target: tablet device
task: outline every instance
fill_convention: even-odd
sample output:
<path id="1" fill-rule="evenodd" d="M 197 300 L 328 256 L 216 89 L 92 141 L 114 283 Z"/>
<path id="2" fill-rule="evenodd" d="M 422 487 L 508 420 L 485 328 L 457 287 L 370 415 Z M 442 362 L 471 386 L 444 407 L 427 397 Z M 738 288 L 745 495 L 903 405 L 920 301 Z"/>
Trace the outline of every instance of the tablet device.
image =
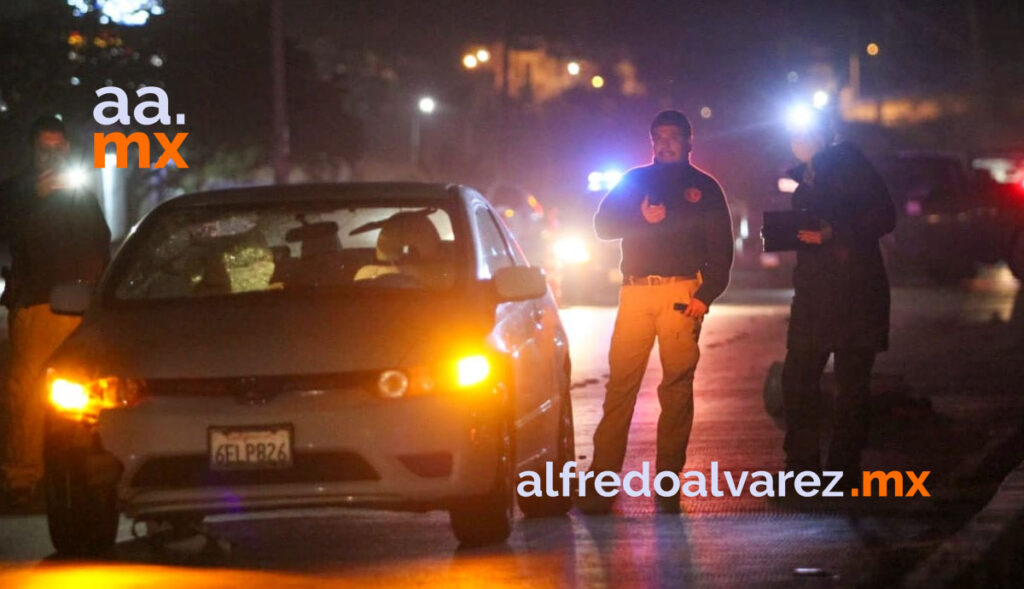
<path id="1" fill-rule="evenodd" d="M 797 210 L 795 211 L 764 211 L 761 233 L 763 248 L 763 252 L 791 251 L 807 246 L 796 237 L 800 230 L 819 230 L 821 225 L 820 218 L 807 211 Z"/>

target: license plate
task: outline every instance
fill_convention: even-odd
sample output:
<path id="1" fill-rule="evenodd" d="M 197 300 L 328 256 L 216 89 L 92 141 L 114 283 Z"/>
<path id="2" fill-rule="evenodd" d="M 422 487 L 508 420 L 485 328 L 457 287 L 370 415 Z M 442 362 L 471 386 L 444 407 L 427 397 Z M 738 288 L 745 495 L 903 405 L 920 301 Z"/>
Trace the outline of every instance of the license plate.
<path id="1" fill-rule="evenodd" d="M 210 427 L 208 431 L 209 437 L 209 462 L 211 470 L 266 469 L 279 469 L 292 467 L 292 443 L 293 431 L 291 425 L 275 425 L 276 426 L 232 427 Z"/>

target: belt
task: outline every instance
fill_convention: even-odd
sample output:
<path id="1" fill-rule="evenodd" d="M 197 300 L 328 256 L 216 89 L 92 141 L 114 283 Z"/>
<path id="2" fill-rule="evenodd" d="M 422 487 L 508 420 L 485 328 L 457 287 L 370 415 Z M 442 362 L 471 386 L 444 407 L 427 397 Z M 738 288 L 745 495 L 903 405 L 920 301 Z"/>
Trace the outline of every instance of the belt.
<path id="1" fill-rule="evenodd" d="M 637 285 L 648 286 L 695 280 L 697 279 L 697 275 L 687 276 L 670 276 L 650 275 L 638 276 L 628 275 L 623 277 L 623 285 Z"/>

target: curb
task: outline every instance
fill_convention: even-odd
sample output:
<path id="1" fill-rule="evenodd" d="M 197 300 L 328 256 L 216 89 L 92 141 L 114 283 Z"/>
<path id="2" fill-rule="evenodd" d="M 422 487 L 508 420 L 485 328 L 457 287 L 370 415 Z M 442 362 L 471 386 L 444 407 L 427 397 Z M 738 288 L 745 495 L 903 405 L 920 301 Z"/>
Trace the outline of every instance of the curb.
<path id="1" fill-rule="evenodd" d="M 903 579 L 902 589 L 978 588 L 1024 587 L 1024 552 L 1020 549 L 1024 541 L 1024 460 L 1007 475 L 988 504 L 980 511 L 959 531 L 940 546 Z"/>

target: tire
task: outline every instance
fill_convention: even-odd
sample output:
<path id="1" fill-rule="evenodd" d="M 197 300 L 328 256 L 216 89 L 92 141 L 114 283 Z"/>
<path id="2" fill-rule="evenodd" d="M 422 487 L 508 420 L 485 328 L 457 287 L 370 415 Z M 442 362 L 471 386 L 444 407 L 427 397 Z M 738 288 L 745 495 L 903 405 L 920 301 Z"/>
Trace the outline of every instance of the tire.
<path id="1" fill-rule="evenodd" d="M 513 466 L 514 459 L 509 425 L 503 419 L 499 439 L 500 449 L 494 488 L 485 495 L 469 498 L 450 508 L 449 515 L 452 529 L 461 546 L 468 547 L 481 546 L 501 542 L 507 539 L 511 532 L 513 518 L 514 494 Z"/>
<path id="2" fill-rule="evenodd" d="M 107 486 L 93 487 L 85 485 L 85 475 L 83 467 L 84 456 L 73 454 L 55 458 L 49 462 L 44 484 L 48 528 L 52 544 L 59 555 L 78 557 L 96 557 L 110 552 L 115 544 L 119 520 L 115 488 Z"/>
<path id="3" fill-rule="evenodd" d="M 568 389 L 568 378 L 561 394 L 561 413 L 557 441 L 558 447 L 556 460 L 553 465 L 553 472 L 557 478 L 565 463 L 574 460 L 575 456 L 573 411 Z M 573 505 L 571 494 L 566 496 L 559 495 L 551 498 L 546 495 L 539 497 L 529 497 L 517 496 L 518 505 L 526 517 L 532 518 L 539 517 L 554 517 L 566 515 Z M 547 483 L 542 474 L 542 489 L 547 489 Z M 561 484 L 553 484 L 553 489 L 561 490 Z"/>
<path id="4" fill-rule="evenodd" d="M 1013 275 L 1018 281 L 1024 281 L 1024 231 L 1021 231 L 1016 237 L 1011 247 L 1010 253 L 1007 257 L 1007 264 Z"/>
<path id="5" fill-rule="evenodd" d="M 776 361 L 771 364 L 767 373 L 763 388 L 763 398 L 765 410 L 768 415 L 774 419 L 779 420 L 784 419 L 782 376 L 784 363 L 780 361 Z"/>

